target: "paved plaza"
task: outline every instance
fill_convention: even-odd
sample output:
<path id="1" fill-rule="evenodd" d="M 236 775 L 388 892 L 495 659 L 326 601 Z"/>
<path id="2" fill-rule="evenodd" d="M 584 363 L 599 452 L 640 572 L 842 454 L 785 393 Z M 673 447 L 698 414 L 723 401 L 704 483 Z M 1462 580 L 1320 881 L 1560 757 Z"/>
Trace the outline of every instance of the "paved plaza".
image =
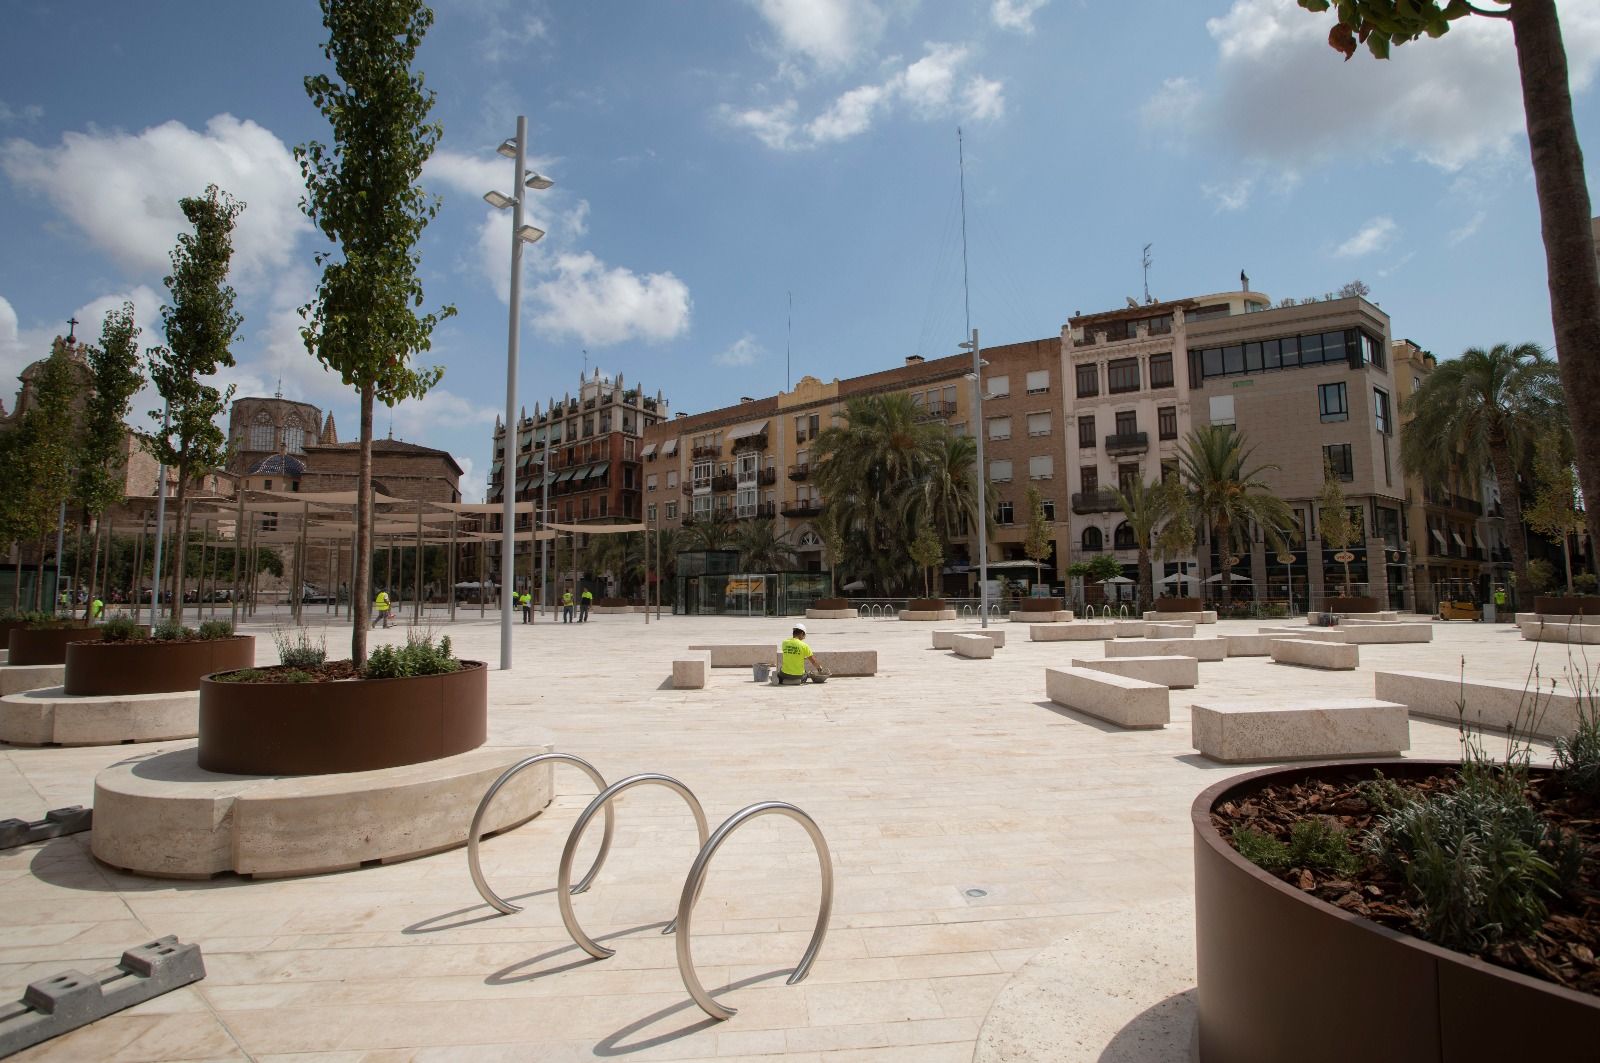
<path id="1" fill-rule="evenodd" d="M 552 889 L 565 835 L 594 790 L 578 771 L 556 767 L 556 801 L 539 817 L 482 848 L 488 881 L 525 910 L 500 917 L 473 891 L 463 850 L 358 871 L 287 880 L 160 881 L 123 875 L 93 861 L 85 834 L 0 852 L 0 994 L 15 1000 L 28 982 L 71 968 L 96 970 L 136 943 L 168 933 L 203 947 L 207 978 L 24 1053 L 25 1060 L 563 1061 L 617 1056 L 641 1061 L 778 1057 L 803 1060 L 1187 1059 L 1193 976 L 1190 802 L 1202 788 L 1248 768 L 1207 762 L 1190 746 L 1190 703 L 1372 695 L 1374 669 L 1426 670 L 1521 681 L 1537 654 L 1544 674 L 1559 674 L 1572 647 L 1524 642 L 1513 625 L 1437 624 L 1431 644 L 1362 645 L 1357 670 L 1327 673 L 1252 657 L 1200 664 L 1198 687 L 1172 692 L 1172 723 L 1163 730 L 1125 731 L 1050 704 L 1043 672 L 1104 654 L 1100 642 L 1030 642 L 1021 623 L 991 660 L 969 660 L 929 646 L 932 624 L 876 620 L 811 621 L 814 649 L 876 648 L 878 676 L 787 688 L 755 685 L 748 669 L 713 669 L 706 690 L 671 690 L 671 661 L 692 643 L 780 641 L 788 620 L 598 615 L 587 624 L 516 625 L 516 668 L 490 674 L 491 745 L 546 743 L 590 760 L 611 782 L 637 772 L 664 772 L 690 786 L 713 825 L 756 800 L 789 800 L 814 816 L 832 848 L 837 883 L 831 931 L 808 981 L 785 986 L 817 916 L 817 862 L 802 829 L 776 816 L 753 822 L 720 851 L 696 911 L 693 949 L 705 987 L 739 1013 L 725 1023 L 709 1020 L 684 993 L 665 926 L 696 848 L 693 822 L 680 797 L 660 787 L 631 790 L 617 805 L 616 847 L 594 887 L 573 902 L 586 930 L 617 953 L 592 961 L 564 933 Z M 68 749 L 5 749 L 0 764 L 0 816 L 39 819 L 48 808 L 92 803 L 94 774 L 106 766 L 187 745 L 183 742 Z M 460 656 L 498 663 L 499 627 L 470 613 L 447 629 Z M 1410 757 L 1455 756 L 1455 728 L 1412 718 Z M 252 624 L 262 663 L 274 661 L 269 624 Z M 1229 621 L 1199 634 L 1252 633 L 1265 622 Z M 338 656 L 348 635 L 330 626 L 330 649 Z M 600 834 L 594 828 L 576 865 L 581 871 Z M 400 627 L 372 634 L 376 643 L 403 639 Z"/>

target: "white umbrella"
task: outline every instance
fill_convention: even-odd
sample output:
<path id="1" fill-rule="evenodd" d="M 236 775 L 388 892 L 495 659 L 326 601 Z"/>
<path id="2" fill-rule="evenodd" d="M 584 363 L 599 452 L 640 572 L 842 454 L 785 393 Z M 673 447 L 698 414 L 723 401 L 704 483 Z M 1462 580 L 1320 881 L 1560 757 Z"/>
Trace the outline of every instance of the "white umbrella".
<path id="1" fill-rule="evenodd" d="M 1133 584 L 1135 581 L 1124 576 L 1118 576 L 1099 581 L 1100 584 Z"/>
<path id="2" fill-rule="evenodd" d="M 1251 582 L 1250 577 L 1245 577 L 1235 572 L 1230 574 L 1232 582 Z M 1217 573 L 1206 579 L 1205 583 L 1215 583 L 1220 582 L 1223 574 Z"/>

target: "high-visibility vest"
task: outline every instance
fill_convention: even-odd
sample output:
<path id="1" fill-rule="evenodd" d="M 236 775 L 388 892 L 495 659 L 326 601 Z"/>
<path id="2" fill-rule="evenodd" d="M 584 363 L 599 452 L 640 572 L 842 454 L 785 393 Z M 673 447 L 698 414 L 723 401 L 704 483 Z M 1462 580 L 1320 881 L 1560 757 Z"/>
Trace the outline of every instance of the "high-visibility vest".
<path id="1" fill-rule="evenodd" d="M 95 598 L 91 603 L 91 617 L 98 618 L 103 614 L 104 608 L 104 604 L 101 599 Z"/>
<path id="2" fill-rule="evenodd" d="M 378 612 L 387 612 L 390 608 L 390 601 L 386 592 L 379 592 L 376 597 L 374 602 L 375 608 Z"/>
<path id="3" fill-rule="evenodd" d="M 573 598 L 571 592 L 563 592 L 563 605 L 570 607 L 573 603 Z"/>

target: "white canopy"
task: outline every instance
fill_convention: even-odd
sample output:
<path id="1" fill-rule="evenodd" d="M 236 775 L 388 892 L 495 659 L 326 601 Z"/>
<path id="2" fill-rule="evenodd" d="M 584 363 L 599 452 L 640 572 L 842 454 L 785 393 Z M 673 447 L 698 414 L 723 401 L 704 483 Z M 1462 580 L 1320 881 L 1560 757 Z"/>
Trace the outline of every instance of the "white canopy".
<path id="1" fill-rule="evenodd" d="M 762 421 L 757 423 L 742 425 L 735 428 L 729 432 L 728 437 L 730 441 L 761 435 L 767 431 L 769 421 Z"/>

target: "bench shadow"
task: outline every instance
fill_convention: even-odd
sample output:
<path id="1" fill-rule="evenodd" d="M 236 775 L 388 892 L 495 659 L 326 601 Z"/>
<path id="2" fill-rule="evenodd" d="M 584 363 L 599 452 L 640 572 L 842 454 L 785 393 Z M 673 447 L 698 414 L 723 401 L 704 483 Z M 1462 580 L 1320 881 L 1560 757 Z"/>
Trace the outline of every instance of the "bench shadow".
<path id="1" fill-rule="evenodd" d="M 511 985 L 534 980 L 582 967 L 600 961 L 583 952 L 576 943 L 571 943 L 509 965 L 489 975 L 483 982 L 487 985 Z M 652 929 L 665 928 L 669 922 L 663 920 L 593 936 L 595 941 L 605 941 Z M 554 967 L 520 973 L 534 965 L 570 952 L 580 952 L 580 958 Z"/>
<path id="2" fill-rule="evenodd" d="M 670 690 L 677 689 L 674 684 L 672 677 L 669 675 L 655 688 L 658 690 Z"/>
<path id="3" fill-rule="evenodd" d="M 427 918 L 402 928 L 401 933 L 407 935 L 434 933 L 498 919 L 504 915 L 485 902 Z M 510 903 L 554 893 L 555 886 L 504 898 Z M 439 921 L 482 911 L 480 915 L 450 923 L 444 923 Z"/>
<path id="4" fill-rule="evenodd" d="M 1078 711 L 1060 705 L 1052 701 L 1035 701 L 1035 705 L 1049 710 L 1058 715 L 1108 734 L 1118 734 L 1127 732 L 1134 729 L 1122 727 Z"/>
<path id="5" fill-rule="evenodd" d="M 1195 1052 L 1198 1031 L 1197 1018 L 1197 989 L 1192 988 L 1170 996 L 1146 1009 L 1117 1031 L 1098 1057 L 1097 1063 L 1184 1063 L 1198 1056 Z"/>
<path id="6" fill-rule="evenodd" d="M 594 1054 L 604 1057 L 620 1056 L 653 1048 L 720 1025 L 720 1020 L 705 1016 L 694 1022 L 638 1041 L 626 1042 L 626 1038 L 640 1033 L 657 1023 L 685 1010 L 698 1008 L 692 999 L 686 999 L 681 1002 L 659 1010 L 643 1017 L 606 1036 L 594 1045 Z M 734 981 L 707 991 L 714 997 L 732 991 L 791 974 L 794 968 L 787 967 Z"/>

